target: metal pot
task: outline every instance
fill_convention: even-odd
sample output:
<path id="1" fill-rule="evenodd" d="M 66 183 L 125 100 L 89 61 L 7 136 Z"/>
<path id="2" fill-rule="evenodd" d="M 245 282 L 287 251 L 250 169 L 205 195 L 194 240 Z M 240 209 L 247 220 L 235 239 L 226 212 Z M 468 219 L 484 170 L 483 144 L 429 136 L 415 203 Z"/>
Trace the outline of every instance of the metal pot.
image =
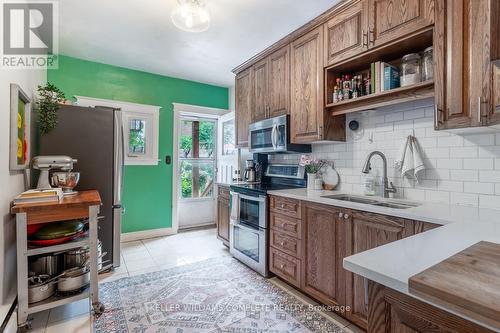
<path id="1" fill-rule="evenodd" d="M 29 264 L 29 269 L 30 275 L 38 276 L 39 275 L 47 275 L 54 276 L 59 274 L 62 270 L 62 256 L 58 254 L 53 253 L 53 254 L 44 255 L 31 258 Z"/>
<path id="2" fill-rule="evenodd" d="M 90 249 L 87 247 L 83 247 L 77 249 L 71 250 L 64 253 L 64 269 L 68 269 L 76 267 L 80 267 L 84 265 L 90 255 Z M 102 245 L 101 241 L 98 241 L 97 250 L 97 262 L 98 270 L 102 269 L 103 262 L 102 261 L 103 254 L 102 253 Z"/>
<path id="3" fill-rule="evenodd" d="M 87 267 L 76 267 L 63 272 L 62 277 L 58 280 L 57 284 L 57 288 L 59 292 L 73 292 L 81 289 L 89 285 L 90 281 L 90 272 Z"/>
<path id="4" fill-rule="evenodd" d="M 39 275 L 37 276 L 33 276 L 28 279 L 29 284 L 28 291 L 28 303 L 32 303 L 39 302 L 48 298 L 54 295 L 56 287 L 56 283 L 55 279 L 51 279 L 50 275 Z"/>

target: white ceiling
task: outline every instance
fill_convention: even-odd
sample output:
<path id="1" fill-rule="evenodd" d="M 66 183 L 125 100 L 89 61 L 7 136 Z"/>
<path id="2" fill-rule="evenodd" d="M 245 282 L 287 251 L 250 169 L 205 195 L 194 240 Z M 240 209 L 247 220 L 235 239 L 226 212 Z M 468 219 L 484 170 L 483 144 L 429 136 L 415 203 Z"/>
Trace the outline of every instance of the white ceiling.
<path id="1" fill-rule="evenodd" d="M 60 53 L 80 58 L 170 76 L 230 87 L 234 85 L 234 76 L 230 70 L 326 10 L 336 4 L 340 0 L 207 0 L 207 7 L 211 15 L 211 26 L 208 31 L 200 33 L 188 33 L 176 29 L 170 19 L 170 14 L 177 0 L 64 0 L 59 2 L 60 24 Z"/>

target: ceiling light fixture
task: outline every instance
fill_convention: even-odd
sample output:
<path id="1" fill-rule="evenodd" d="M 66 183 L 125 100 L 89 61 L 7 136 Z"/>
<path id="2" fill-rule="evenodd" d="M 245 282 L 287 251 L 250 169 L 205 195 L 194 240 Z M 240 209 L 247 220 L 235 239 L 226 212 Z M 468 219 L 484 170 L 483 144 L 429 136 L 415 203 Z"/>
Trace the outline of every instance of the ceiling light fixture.
<path id="1" fill-rule="evenodd" d="M 176 27 L 182 30 L 189 32 L 201 32 L 205 31 L 209 28 L 210 24 L 210 15 L 206 9 L 204 0 L 178 0 L 177 7 L 173 11 L 171 15 L 172 21 Z"/>

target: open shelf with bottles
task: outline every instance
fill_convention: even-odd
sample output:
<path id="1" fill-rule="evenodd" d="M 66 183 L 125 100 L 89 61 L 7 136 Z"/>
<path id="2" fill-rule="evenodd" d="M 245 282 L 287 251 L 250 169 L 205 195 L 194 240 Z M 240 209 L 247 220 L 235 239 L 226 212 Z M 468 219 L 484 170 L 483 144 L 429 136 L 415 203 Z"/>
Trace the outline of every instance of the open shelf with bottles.
<path id="1" fill-rule="evenodd" d="M 401 65 L 403 56 L 412 53 L 421 53 L 428 47 L 433 45 L 433 32 L 432 28 L 411 35 L 404 39 L 380 47 L 362 54 L 357 57 L 330 66 L 325 69 L 325 109 L 334 116 L 353 112 L 362 111 L 413 100 L 428 98 L 434 96 L 434 83 L 432 79 L 402 86 L 395 86 L 391 89 L 383 90 L 378 88 L 371 90 L 375 80 L 372 76 L 371 65 L 377 62 L 382 62 L 399 69 Z M 339 83 L 339 79 L 346 79 L 348 88 L 352 94 L 344 94 L 344 98 L 334 98 L 334 92 Z M 366 83 L 370 74 L 370 86 Z M 377 79 L 381 79 L 379 75 Z"/>

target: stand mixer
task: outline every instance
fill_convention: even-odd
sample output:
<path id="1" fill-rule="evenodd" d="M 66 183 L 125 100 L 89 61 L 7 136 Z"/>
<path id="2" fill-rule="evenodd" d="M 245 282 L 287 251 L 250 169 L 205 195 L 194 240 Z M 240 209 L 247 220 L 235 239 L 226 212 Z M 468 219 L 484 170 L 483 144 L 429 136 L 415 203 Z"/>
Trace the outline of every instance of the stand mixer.
<path id="1" fill-rule="evenodd" d="M 73 169 L 73 165 L 78 161 L 68 156 L 56 155 L 54 156 L 37 156 L 32 159 L 32 167 L 41 171 L 39 177 L 37 185 L 37 189 L 49 189 L 53 187 L 50 184 L 49 175 L 49 171 L 53 169 L 58 169 L 64 171 L 68 173 Z M 62 185 L 64 191 L 67 192 Z M 72 187 L 68 190 L 71 191 Z M 77 185 L 75 183 L 73 187 Z"/>

